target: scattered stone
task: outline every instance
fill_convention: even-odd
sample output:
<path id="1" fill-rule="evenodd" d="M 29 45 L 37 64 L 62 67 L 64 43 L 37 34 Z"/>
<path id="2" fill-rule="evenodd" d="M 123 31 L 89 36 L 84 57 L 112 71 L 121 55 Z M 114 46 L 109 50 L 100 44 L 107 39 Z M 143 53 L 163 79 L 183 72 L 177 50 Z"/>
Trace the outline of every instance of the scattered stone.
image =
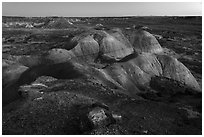
<path id="1" fill-rule="evenodd" d="M 37 100 L 42 100 L 43 98 L 44 97 L 40 97 L 33 100 L 39 101 Z"/>
<path id="2" fill-rule="evenodd" d="M 93 110 L 89 112 L 88 117 L 90 120 L 91 121 L 92 121 L 95 127 L 101 126 L 105 126 L 111 123 L 110 122 L 110 121 L 106 114 L 104 109 L 98 108 L 97 108 L 93 109 Z"/>
<path id="3" fill-rule="evenodd" d="M 187 116 L 189 119 L 196 118 L 200 117 L 201 115 L 199 112 L 195 111 L 192 110 L 192 108 L 180 107 L 179 109 L 185 110 L 187 112 Z"/>
<path id="4" fill-rule="evenodd" d="M 153 36 L 160 40 L 161 39 L 164 37 L 162 35 L 152 34 Z"/>
<path id="5" fill-rule="evenodd" d="M 116 121 L 118 123 L 122 122 L 122 116 L 117 114 L 112 114 L 112 116 Z"/>
<path id="6" fill-rule="evenodd" d="M 141 131 L 145 134 L 149 133 L 148 132 L 148 130 Z"/>

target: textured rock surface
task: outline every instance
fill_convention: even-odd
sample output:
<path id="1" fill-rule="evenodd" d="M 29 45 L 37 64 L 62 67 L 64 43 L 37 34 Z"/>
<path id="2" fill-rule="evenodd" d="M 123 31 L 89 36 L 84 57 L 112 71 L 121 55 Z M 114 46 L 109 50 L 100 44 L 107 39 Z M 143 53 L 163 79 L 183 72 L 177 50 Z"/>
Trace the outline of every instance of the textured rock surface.
<path id="1" fill-rule="evenodd" d="M 27 67 L 22 65 L 14 62 L 13 61 L 5 60 L 3 58 L 2 63 L 2 80 L 3 88 L 10 84 L 11 83 L 19 79 L 20 75 L 29 68 Z"/>
<path id="2" fill-rule="evenodd" d="M 75 72 L 68 69 L 70 63 L 74 68 L 74 69 L 87 75 L 88 74 L 96 78 L 101 80 L 108 85 L 112 87 L 116 87 L 121 89 L 125 89 L 128 95 L 135 95 L 144 92 L 144 89 L 148 88 L 152 77 L 157 76 L 166 77 L 182 83 L 197 91 L 201 91 L 200 87 L 196 80 L 186 67 L 176 59 L 162 53 L 162 48 L 154 36 L 145 31 L 137 31 L 133 34 L 134 40 L 133 45 L 130 44 L 123 34 L 121 30 L 114 29 L 107 32 L 99 30 L 92 30 L 78 35 L 72 38 L 72 41 L 77 41 L 77 44 L 72 48 L 70 50 L 53 48 L 46 53 L 40 56 L 18 56 L 16 61 L 24 65 L 22 69 L 16 75 L 18 69 L 10 72 L 8 67 L 3 69 L 3 82 L 6 83 L 19 80 L 17 81 L 14 87 L 34 81 L 38 77 L 44 75 L 52 76 L 63 79 L 68 78 L 69 73 L 73 73 L 71 77 L 75 77 Z M 22 75 L 26 67 L 25 66 L 32 67 Z M 3 57 L 6 58 L 11 59 L 16 57 L 8 56 Z M 7 82 L 4 78 L 8 78 Z M 98 69 L 97 65 L 101 66 Z M 18 80 L 18 79 L 21 74 L 21 78 Z M 10 69 L 14 67 L 10 66 Z"/>
<path id="3" fill-rule="evenodd" d="M 194 77 L 191 73 L 189 69 L 187 68 L 180 62 L 175 58 L 165 55 L 158 55 L 157 57 L 162 66 L 163 70 L 163 76 L 169 78 L 170 78 L 185 84 L 190 87 L 198 91 L 201 91 L 201 89 L 199 85 Z"/>
<path id="4" fill-rule="evenodd" d="M 162 51 L 163 49 L 162 48 L 157 40 L 153 35 L 148 32 L 143 30 L 138 30 L 140 31 L 136 31 L 132 36 L 132 39 L 131 39 L 134 49 L 139 52 L 157 53 L 163 52 Z"/>
<path id="5" fill-rule="evenodd" d="M 54 18 L 50 17 L 44 18 L 8 17 L 3 16 L 3 23 L 7 24 L 21 20 L 25 24 L 34 23 L 34 28 L 18 28 L 15 23 L 9 28 L 2 28 L 3 38 L 2 44 L 3 58 L 2 66 L 3 68 L 3 83 L 2 134 L 24 134 L 31 135 L 36 134 L 40 135 L 87 134 L 111 134 L 115 135 L 132 134 L 174 134 L 202 134 L 202 94 L 197 87 L 199 87 L 196 80 L 200 83 L 202 79 L 201 74 L 201 64 L 202 46 L 201 33 L 202 23 L 199 17 L 161 17 L 153 17 L 101 18 L 80 18 L 77 22 L 77 18 Z M 151 33 L 162 35 L 163 38 L 157 40 L 148 32 L 142 30 L 138 31 L 131 29 L 130 25 L 139 23 L 142 25 L 151 28 Z M 103 22 L 103 26 L 95 27 L 98 22 Z M 73 24 L 67 21 L 73 22 L 77 27 L 73 28 Z M 121 28 L 111 28 L 117 26 Z M 161 48 L 160 43 L 164 49 Z M 184 65 L 179 62 L 180 60 Z"/>

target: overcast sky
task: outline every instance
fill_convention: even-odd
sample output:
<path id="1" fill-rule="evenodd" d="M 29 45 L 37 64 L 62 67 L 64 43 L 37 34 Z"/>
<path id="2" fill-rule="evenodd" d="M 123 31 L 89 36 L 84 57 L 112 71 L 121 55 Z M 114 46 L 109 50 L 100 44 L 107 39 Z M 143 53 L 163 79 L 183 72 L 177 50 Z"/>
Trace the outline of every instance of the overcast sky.
<path id="1" fill-rule="evenodd" d="M 175 16 L 192 15 L 202 15 L 202 6 L 201 2 L 170 2 L 172 3 L 166 2 L 162 3 L 162 2 L 113 2 L 79 2 L 73 3 L 75 2 L 42 2 L 26 2 L 3 2 L 2 6 L 3 6 L 2 12 L 3 16 L 65 16 L 70 17 L 70 16 L 74 17 L 75 16 L 77 17 L 82 16 L 80 17 L 87 16 L 128 16 L 161 16 L 166 15 L 171 16 L 171 15 Z"/>

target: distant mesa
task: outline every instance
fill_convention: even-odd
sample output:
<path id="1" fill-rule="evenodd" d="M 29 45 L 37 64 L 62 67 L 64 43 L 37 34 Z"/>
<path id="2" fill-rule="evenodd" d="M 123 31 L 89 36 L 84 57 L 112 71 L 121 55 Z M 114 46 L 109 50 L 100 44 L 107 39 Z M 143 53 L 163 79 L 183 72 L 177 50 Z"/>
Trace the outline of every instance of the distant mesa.
<path id="1" fill-rule="evenodd" d="M 59 18 L 52 20 L 44 27 L 46 28 L 61 29 L 72 28 L 76 26 L 71 22 L 70 21 L 65 19 L 66 18 Z"/>

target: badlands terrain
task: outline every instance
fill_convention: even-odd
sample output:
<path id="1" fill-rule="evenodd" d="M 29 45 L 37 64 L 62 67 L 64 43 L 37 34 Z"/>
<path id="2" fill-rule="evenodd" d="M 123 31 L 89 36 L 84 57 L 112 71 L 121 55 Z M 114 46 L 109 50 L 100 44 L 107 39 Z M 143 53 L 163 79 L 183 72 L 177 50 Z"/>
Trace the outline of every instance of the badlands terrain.
<path id="1" fill-rule="evenodd" d="M 88 18 L 38 17 L 9 17 L 3 16 L 2 24 L 2 133 L 6 135 L 10 134 L 15 135 L 19 134 L 36 135 L 94 134 L 92 135 L 103 134 L 130 135 L 137 134 L 152 135 L 198 134 L 202 134 L 202 17 L 96 17 Z"/>

